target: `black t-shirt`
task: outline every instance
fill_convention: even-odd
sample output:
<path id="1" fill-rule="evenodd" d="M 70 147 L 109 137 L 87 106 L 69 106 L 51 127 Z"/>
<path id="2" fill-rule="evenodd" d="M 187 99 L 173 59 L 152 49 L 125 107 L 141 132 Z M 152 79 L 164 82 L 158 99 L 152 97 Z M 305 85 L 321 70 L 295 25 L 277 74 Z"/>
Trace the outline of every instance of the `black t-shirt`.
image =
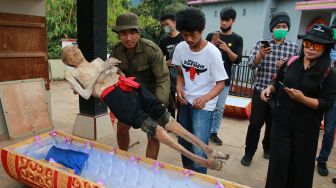
<path id="1" fill-rule="evenodd" d="M 225 80 L 225 84 L 226 86 L 230 85 L 231 79 L 231 70 L 232 64 L 238 64 L 241 62 L 242 56 L 243 44 L 243 40 L 241 36 L 233 32 L 232 34 L 228 35 L 222 35 L 224 34 L 220 33 L 220 39 L 221 40 L 226 43 L 231 50 L 237 55 L 237 59 L 236 60 L 232 62 L 229 58 L 226 51 L 225 53 L 223 50 L 219 49 L 221 51 L 223 62 L 224 60 L 224 66 L 226 71 L 229 78 L 230 79 Z M 213 34 L 211 33 L 209 33 L 206 38 L 206 40 L 211 41 Z"/>
<path id="2" fill-rule="evenodd" d="M 159 41 L 159 46 L 163 53 L 166 57 L 166 60 L 172 59 L 172 51 L 176 45 L 182 41 L 184 41 L 183 37 L 182 36 L 180 32 L 177 36 L 172 38 L 172 37 L 167 36 L 163 38 Z"/>

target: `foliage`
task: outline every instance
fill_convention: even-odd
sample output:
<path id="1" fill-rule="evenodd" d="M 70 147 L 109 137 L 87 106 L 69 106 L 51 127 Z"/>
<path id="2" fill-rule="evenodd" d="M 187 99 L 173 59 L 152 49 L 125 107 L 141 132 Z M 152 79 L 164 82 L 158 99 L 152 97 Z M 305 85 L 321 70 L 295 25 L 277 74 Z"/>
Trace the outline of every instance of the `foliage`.
<path id="1" fill-rule="evenodd" d="M 118 15 L 124 12 L 127 12 L 130 6 L 130 1 L 128 0 L 108 0 L 108 29 L 107 33 L 108 39 L 107 37 L 108 50 L 110 50 L 112 46 L 113 46 L 119 41 L 118 38 L 117 34 L 112 31 L 113 26 L 115 26 L 116 19 Z"/>
<path id="2" fill-rule="evenodd" d="M 130 0 L 108 0 L 108 24 L 107 22 L 108 30 L 107 36 L 108 50 L 119 41 L 117 35 L 111 30 L 115 23 L 117 16 L 122 13 L 129 11 L 139 15 L 139 22 L 144 31 L 141 33 L 142 37 L 149 39 L 157 43 L 163 34 L 159 19 L 163 11 L 176 12 L 186 6 L 187 0 L 142 0 L 140 4 L 136 7 L 130 8 L 131 6 Z M 60 58 L 61 48 L 61 38 L 77 38 L 77 0 L 46 0 L 46 12 L 48 48 L 48 55 L 50 59 L 55 58 Z"/>
<path id="3" fill-rule="evenodd" d="M 161 26 L 158 20 L 157 20 L 150 16 L 145 16 L 141 15 L 139 18 L 139 23 L 141 28 L 143 28 L 143 31 L 141 32 L 141 36 L 144 38 L 151 40 L 157 44 L 158 44 L 160 38 L 161 32 Z"/>
<path id="4" fill-rule="evenodd" d="M 158 43 L 160 39 L 164 34 L 160 24 L 160 20 L 161 15 L 164 11 L 168 11 L 172 10 L 175 14 L 178 10 L 183 9 L 180 7 L 186 7 L 188 1 L 184 0 L 143 0 L 138 6 L 131 9 L 131 13 L 132 12 L 140 16 L 139 22 L 144 31 L 141 33 L 142 37 L 146 38 L 153 41 L 153 42 Z"/>
<path id="5" fill-rule="evenodd" d="M 76 38 L 77 34 L 77 5 L 76 0 L 47 0 L 46 5 L 46 10 L 47 14 L 46 16 L 47 28 L 48 50 L 48 55 L 50 59 L 60 58 L 61 48 L 61 38 Z"/>
<path id="6" fill-rule="evenodd" d="M 162 13 L 162 14 L 169 13 L 173 13 L 177 15 L 178 13 L 186 8 L 187 8 L 186 4 L 178 3 L 174 3 L 169 5 L 168 5 L 163 8 Z"/>
<path id="7" fill-rule="evenodd" d="M 137 14 L 140 15 L 150 16 L 158 20 L 159 20 L 160 17 L 165 7 L 170 5 L 172 4 L 179 3 L 184 5 L 188 4 L 186 0 L 143 0 L 141 3 L 136 9 Z"/>

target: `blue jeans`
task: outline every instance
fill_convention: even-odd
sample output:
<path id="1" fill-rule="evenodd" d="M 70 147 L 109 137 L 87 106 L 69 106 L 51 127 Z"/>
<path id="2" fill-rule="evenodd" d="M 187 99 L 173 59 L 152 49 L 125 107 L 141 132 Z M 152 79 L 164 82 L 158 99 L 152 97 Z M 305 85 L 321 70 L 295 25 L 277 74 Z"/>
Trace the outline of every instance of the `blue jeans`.
<path id="1" fill-rule="evenodd" d="M 229 92 L 230 86 L 225 86 L 223 90 L 218 96 L 218 101 L 217 101 L 215 109 L 213 115 L 213 119 L 211 127 L 211 133 L 218 133 L 218 132 L 220 128 L 221 122 L 223 115 L 225 103 Z"/>
<path id="2" fill-rule="evenodd" d="M 333 147 L 334 143 L 334 136 L 336 124 L 336 103 L 335 103 L 332 109 L 327 112 L 324 117 L 324 133 L 322 143 L 322 145 L 319 156 L 316 160 L 319 162 L 321 162 L 326 163 Z"/>
<path id="3" fill-rule="evenodd" d="M 210 127 L 212 123 L 213 111 L 199 110 L 192 107 L 189 103 L 188 105 L 180 105 L 179 122 L 185 129 L 193 134 L 206 144 L 209 144 Z M 197 164 L 188 158 L 182 155 L 182 162 L 184 168 L 191 169 L 197 172 L 206 174 L 208 169 Z M 183 139 L 179 137 L 178 142 L 184 147 L 191 152 L 197 155 L 202 157 L 207 158 L 207 156 L 205 152 L 199 148 L 195 146 Z"/>

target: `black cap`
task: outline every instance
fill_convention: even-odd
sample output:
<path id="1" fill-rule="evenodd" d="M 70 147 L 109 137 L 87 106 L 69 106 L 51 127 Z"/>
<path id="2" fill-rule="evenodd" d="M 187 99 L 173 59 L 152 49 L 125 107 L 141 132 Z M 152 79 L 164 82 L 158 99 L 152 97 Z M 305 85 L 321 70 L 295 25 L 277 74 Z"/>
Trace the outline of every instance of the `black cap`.
<path id="1" fill-rule="evenodd" d="M 288 31 L 290 28 L 290 24 L 291 26 L 290 19 L 289 15 L 285 12 L 277 12 L 279 13 L 275 13 L 272 17 L 270 22 L 270 26 L 269 28 L 271 33 L 273 29 L 278 23 L 286 23 L 288 27 Z"/>
<path id="2" fill-rule="evenodd" d="M 332 28 L 336 28 L 336 18 L 335 16 L 330 27 Z"/>
<path id="3" fill-rule="evenodd" d="M 223 8 L 220 13 L 220 18 L 221 20 L 236 19 L 236 11 L 231 7 L 225 7 L 227 8 Z"/>
<path id="4" fill-rule="evenodd" d="M 301 39 L 306 39 L 310 40 L 314 42 L 325 44 L 333 44 L 334 42 L 333 37 L 333 33 L 330 27 L 326 26 L 323 24 L 315 24 L 313 26 L 310 31 L 309 31 L 304 35 L 298 35 L 298 38 Z"/>

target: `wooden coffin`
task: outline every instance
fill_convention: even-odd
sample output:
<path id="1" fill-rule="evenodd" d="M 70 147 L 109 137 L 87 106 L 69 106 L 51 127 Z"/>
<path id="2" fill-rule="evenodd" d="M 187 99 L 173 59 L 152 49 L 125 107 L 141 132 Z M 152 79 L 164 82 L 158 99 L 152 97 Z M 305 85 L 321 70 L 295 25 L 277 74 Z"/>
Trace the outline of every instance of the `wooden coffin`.
<path id="1" fill-rule="evenodd" d="M 97 151 L 108 154 L 112 157 L 117 157 L 128 162 L 133 159 L 135 159 L 140 168 L 150 167 L 148 169 L 152 170 L 157 169 L 160 173 L 173 174 L 178 178 L 202 184 L 196 187 L 204 187 L 201 185 L 206 185 L 205 187 L 221 188 L 225 186 L 225 188 L 245 188 L 247 187 L 236 183 L 221 179 L 211 176 L 188 171 L 180 167 L 146 158 L 137 156 L 133 154 L 95 142 L 77 137 L 57 131 L 52 131 L 20 142 L 10 146 L 1 149 L 1 158 L 3 166 L 7 174 L 14 179 L 23 183 L 31 187 L 46 188 L 91 188 L 112 187 L 103 185 L 105 180 L 99 181 L 90 180 L 90 178 L 82 178 L 83 174 L 79 176 L 62 168 L 60 168 L 54 164 L 47 161 L 35 159 L 21 153 L 22 148 L 28 148 L 28 146 L 38 143 L 42 143 L 46 140 L 50 139 L 65 140 L 71 140 L 71 143 L 79 145 L 91 146 L 87 148 L 93 148 Z M 146 179 L 142 177 L 143 173 L 139 173 L 137 179 Z M 140 186 L 133 186 L 135 187 L 147 187 L 143 185 Z M 165 186 L 163 181 L 160 187 Z M 113 168 L 109 169 L 113 171 Z"/>
<path id="2" fill-rule="evenodd" d="M 225 106 L 224 115 L 226 116 L 239 118 L 243 119 L 247 119 L 250 117 L 251 111 L 251 98 L 240 97 L 228 95 Z"/>

